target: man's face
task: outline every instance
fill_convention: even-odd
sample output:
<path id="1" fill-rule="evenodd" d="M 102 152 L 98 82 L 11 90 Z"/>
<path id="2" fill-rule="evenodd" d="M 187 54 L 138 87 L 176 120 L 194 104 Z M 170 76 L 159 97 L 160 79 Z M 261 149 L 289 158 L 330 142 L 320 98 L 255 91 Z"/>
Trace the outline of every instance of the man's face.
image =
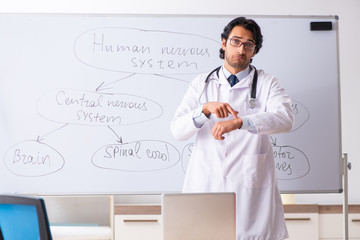
<path id="1" fill-rule="evenodd" d="M 245 45 L 243 44 L 239 47 L 235 47 L 231 45 L 230 40 L 238 44 L 240 40 L 243 43 L 251 43 L 255 46 L 255 41 L 252 32 L 240 26 L 235 26 L 230 33 L 227 40 L 223 39 L 222 42 L 222 48 L 225 52 L 225 66 L 228 71 L 234 74 L 243 70 L 249 66 L 251 58 L 255 56 L 255 50 L 245 49 Z M 247 44 L 250 45 L 252 44 Z"/>

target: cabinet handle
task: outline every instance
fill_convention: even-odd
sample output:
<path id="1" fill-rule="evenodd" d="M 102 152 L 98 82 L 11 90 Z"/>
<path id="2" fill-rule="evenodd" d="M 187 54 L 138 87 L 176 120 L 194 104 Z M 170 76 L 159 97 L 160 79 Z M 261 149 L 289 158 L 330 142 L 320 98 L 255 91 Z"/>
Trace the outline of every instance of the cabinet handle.
<path id="1" fill-rule="evenodd" d="M 130 223 L 146 222 L 158 222 L 158 220 L 154 219 L 133 219 L 135 220 L 129 219 L 124 219 L 123 222 Z"/>
<path id="2" fill-rule="evenodd" d="M 360 222 L 360 219 L 352 219 L 352 222 Z"/>
<path id="3" fill-rule="evenodd" d="M 285 218 L 286 221 L 309 221 L 312 219 L 310 218 Z"/>

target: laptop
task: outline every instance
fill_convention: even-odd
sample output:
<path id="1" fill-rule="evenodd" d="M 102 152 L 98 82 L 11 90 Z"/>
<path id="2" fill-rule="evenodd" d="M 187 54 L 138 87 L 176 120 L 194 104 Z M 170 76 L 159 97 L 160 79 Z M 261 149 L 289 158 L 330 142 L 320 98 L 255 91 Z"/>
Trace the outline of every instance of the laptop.
<path id="1" fill-rule="evenodd" d="M 183 193 L 176 194 L 172 193 L 162 194 L 162 234 L 163 240 L 236 240 L 236 226 L 235 222 L 236 217 L 235 208 L 236 202 L 235 197 L 235 193 Z"/>

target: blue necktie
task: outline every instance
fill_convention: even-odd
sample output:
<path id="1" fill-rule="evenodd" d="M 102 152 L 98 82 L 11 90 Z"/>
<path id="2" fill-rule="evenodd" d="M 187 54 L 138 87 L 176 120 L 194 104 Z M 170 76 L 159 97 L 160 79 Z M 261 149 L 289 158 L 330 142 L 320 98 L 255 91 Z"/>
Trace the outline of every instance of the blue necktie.
<path id="1" fill-rule="evenodd" d="M 230 75 L 228 79 L 230 83 L 231 87 L 233 87 L 238 81 L 237 77 L 235 76 L 237 75 Z"/>

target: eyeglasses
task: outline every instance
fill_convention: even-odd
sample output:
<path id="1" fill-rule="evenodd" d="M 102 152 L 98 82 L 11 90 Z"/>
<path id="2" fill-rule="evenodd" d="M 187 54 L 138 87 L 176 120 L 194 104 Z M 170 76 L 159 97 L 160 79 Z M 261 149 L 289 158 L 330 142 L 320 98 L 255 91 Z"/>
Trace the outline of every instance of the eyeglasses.
<path id="1" fill-rule="evenodd" d="M 230 45 L 232 45 L 232 46 L 237 48 L 241 46 L 242 45 L 244 45 L 245 50 L 251 51 L 255 51 L 254 50 L 256 46 L 254 43 L 250 42 L 243 42 L 239 39 L 234 37 L 230 37 L 232 38 L 229 38 Z"/>

